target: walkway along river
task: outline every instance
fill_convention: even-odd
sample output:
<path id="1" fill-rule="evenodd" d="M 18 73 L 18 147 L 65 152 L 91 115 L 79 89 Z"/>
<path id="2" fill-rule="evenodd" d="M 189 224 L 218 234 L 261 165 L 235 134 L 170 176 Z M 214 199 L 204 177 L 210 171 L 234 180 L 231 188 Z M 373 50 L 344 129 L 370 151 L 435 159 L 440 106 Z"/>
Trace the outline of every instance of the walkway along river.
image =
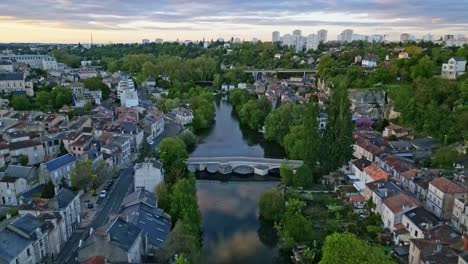
<path id="1" fill-rule="evenodd" d="M 278 179 L 270 176 L 238 176 L 230 175 L 226 176 L 216 175 L 209 176 L 205 173 L 200 173 L 199 178 L 212 178 L 218 180 L 197 180 L 197 187 L 198 198 L 203 221 L 203 263 L 281 263 L 276 244 L 274 233 L 271 225 L 262 225 L 258 219 L 258 200 L 261 193 L 275 187 L 278 183 Z M 284 154 L 280 147 L 268 143 L 264 143 L 261 135 L 252 131 L 242 131 L 238 121 L 232 110 L 232 106 L 223 99 L 217 97 L 216 106 L 216 123 L 213 128 L 204 134 L 195 150 L 191 153 L 190 157 L 225 157 L 234 156 L 283 158 Z"/>

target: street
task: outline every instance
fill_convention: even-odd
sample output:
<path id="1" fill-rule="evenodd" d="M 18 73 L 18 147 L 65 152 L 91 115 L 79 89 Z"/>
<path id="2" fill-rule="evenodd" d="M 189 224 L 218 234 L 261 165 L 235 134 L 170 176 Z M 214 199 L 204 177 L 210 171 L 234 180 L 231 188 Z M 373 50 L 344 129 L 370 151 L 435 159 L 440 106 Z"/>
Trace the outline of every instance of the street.
<path id="1" fill-rule="evenodd" d="M 88 229 L 83 228 L 77 229 L 72 235 L 61 252 L 56 261 L 56 263 L 74 263 L 78 253 L 79 241 L 83 239 L 83 243 L 89 236 L 89 228 L 95 229 L 105 224 L 108 220 L 110 215 L 118 212 L 125 196 L 130 192 L 133 191 L 133 168 L 127 168 L 119 170 L 119 178 L 107 197 L 103 199 L 99 206 L 98 211 Z"/>

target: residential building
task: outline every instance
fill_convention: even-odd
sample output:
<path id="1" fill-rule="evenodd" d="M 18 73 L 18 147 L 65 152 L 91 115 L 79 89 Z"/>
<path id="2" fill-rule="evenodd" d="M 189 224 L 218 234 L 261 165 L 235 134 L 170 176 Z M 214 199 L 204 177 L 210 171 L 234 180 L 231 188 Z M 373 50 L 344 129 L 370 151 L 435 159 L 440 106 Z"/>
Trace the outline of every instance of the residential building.
<path id="1" fill-rule="evenodd" d="M 15 264 L 28 263 L 35 264 L 40 262 L 35 257 L 34 250 L 33 241 L 30 240 L 8 229 L 4 229 L 3 231 L 0 231 L 0 263 Z"/>
<path id="2" fill-rule="evenodd" d="M 117 136 L 114 136 L 112 139 L 113 144 L 114 144 L 119 147 L 121 155 L 120 156 L 120 161 L 123 163 L 130 161 L 131 155 L 131 137 L 128 137 L 121 135 Z"/>
<path id="3" fill-rule="evenodd" d="M 29 240 L 33 242 L 33 253 L 37 262 L 46 262 L 50 254 L 48 235 L 49 230 L 48 229 L 47 224 L 36 217 L 30 214 L 24 214 L 19 217 L 6 227 L 9 230 L 16 233 Z"/>
<path id="4" fill-rule="evenodd" d="M 48 199 L 35 199 L 29 200 L 19 206 L 19 215 L 28 214 L 28 213 L 38 217 L 45 214 L 60 215 L 63 222 L 63 229 L 60 231 L 64 242 L 68 241 L 72 234 L 79 226 L 81 222 L 80 192 L 76 193 L 66 188 L 61 188 L 56 194 L 54 198 Z"/>
<path id="5" fill-rule="evenodd" d="M 176 113 L 176 122 L 181 125 L 187 125 L 191 123 L 192 123 L 194 116 L 193 117 L 193 112 L 190 108 L 186 108 L 180 107 L 175 109 Z"/>
<path id="6" fill-rule="evenodd" d="M 22 94 L 30 96 L 34 96 L 33 85 L 31 81 L 27 81 L 24 73 L 20 72 L 0 72 L 0 91 L 7 94 Z"/>
<path id="7" fill-rule="evenodd" d="M 14 61 L 27 64 L 32 68 L 36 68 L 44 70 L 57 70 L 58 67 L 56 59 L 54 57 L 47 55 L 9 55 L 5 56 L 1 56 L 0 59 L 5 59 Z"/>
<path id="8" fill-rule="evenodd" d="M 121 97 L 120 98 L 121 102 L 121 106 L 128 107 L 132 107 L 137 106 L 139 105 L 139 101 L 138 94 L 136 90 L 126 90 L 121 93 Z"/>
<path id="9" fill-rule="evenodd" d="M 393 136 L 399 139 L 404 138 L 413 139 L 414 135 L 414 130 L 409 128 L 405 128 L 394 124 L 392 124 L 384 128 L 383 135 L 383 137 L 388 138 Z"/>
<path id="10" fill-rule="evenodd" d="M 170 216 L 161 209 L 157 208 L 157 202 L 154 194 L 144 189 L 140 189 L 135 192 L 130 194 L 124 199 L 121 210 L 119 214 L 123 218 L 128 222 L 140 228 L 142 232 L 143 248 L 142 252 L 144 256 L 152 256 L 163 247 L 166 240 L 168 239 L 171 227 L 171 221 Z"/>
<path id="11" fill-rule="evenodd" d="M 275 30 L 272 34 L 272 41 L 273 43 L 277 43 L 280 42 L 281 38 L 280 37 L 280 32 L 276 31 Z"/>
<path id="12" fill-rule="evenodd" d="M 8 60 L 0 60 L 0 72 L 14 72 L 14 69 L 12 61 Z"/>
<path id="13" fill-rule="evenodd" d="M 370 37 L 369 35 L 368 41 L 372 43 L 381 43 L 385 41 L 385 36 L 379 35 L 371 35 Z"/>
<path id="14" fill-rule="evenodd" d="M 409 264 L 426 264 L 430 263 L 439 264 L 458 264 L 460 252 L 468 251 L 468 247 L 463 240 L 459 235 L 449 228 L 441 228 L 441 231 L 436 234 L 433 234 L 433 238 L 417 239 L 411 239 L 410 243 L 408 261 Z M 442 225 L 439 227 L 447 227 Z"/>
<path id="15" fill-rule="evenodd" d="M 371 166 L 366 167 L 363 169 L 363 173 L 360 175 L 364 178 L 360 178 L 360 180 L 366 184 L 370 182 L 382 180 L 386 181 L 389 178 L 390 174 L 380 168 L 377 165 L 373 164 L 369 165 Z"/>
<path id="16" fill-rule="evenodd" d="M 38 173 L 36 167 L 30 166 L 10 165 L 6 168 L 5 173 L 5 175 L 8 176 L 18 178 L 22 178 L 26 180 L 27 182 L 28 188 L 30 188 L 34 187 L 39 184 Z"/>
<path id="17" fill-rule="evenodd" d="M 150 142 L 154 140 L 164 132 L 165 124 L 164 117 L 160 114 L 148 114 L 142 119 L 140 123 L 143 129 L 144 133 L 144 135 L 147 141 Z"/>
<path id="18" fill-rule="evenodd" d="M 367 41 L 369 40 L 369 36 L 365 35 L 357 34 L 353 34 L 353 36 L 352 40 L 355 41 Z"/>
<path id="19" fill-rule="evenodd" d="M 327 41 L 327 39 L 328 31 L 324 29 L 322 29 L 317 32 L 318 40 L 321 43 L 326 43 Z"/>
<path id="20" fill-rule="evenodd" d="M 377 67 L 377 66 L 379 59 L 377 56 L 373 55 L 366 55 L 368 56 L 364 56 L 361 62 L 363 68 L 364 67 L 369 68 L 373 68 Z"/>
<path id="21" fill-rule="evenodd" d="M 151 87 L 155 87 L 156 85 L 156 81 L 154 77 L 150 76 L 149 75 L 144 84 L 144 86 L 148 88 Z"/>
<path id="22" fill-rule="evenodd" d="M 134 90 L 135 88 L 135 86 L 133 80 L 128 76 L 122 76 L 118 84 L 117 89 L 117 95 L 120 100 L 121 96 L 121 95 L 124 91 L 129 90 Z"/>
<path id="23" fill-rule="evenodd" d="M 117 217 L 108 224 L 98 229 L 78 251 L 78 261 L 83 261 L 95 256 L 99 256 L 103 257 L 112 263 L 142 263 L 142 253 L 143 248 L 142 239 L 142 230 L 133 224 L 129 223 L 118 217 Z"/>
<path id="24" fill-rule="evenodd" d="M 413 209 L 419 206 L 419 202 L 415 200 L 407 195 L 402 193 L 393 196 L 385 199 L 382 206 L 382 213 L 381 217 L 384 224 L 384 227 L 390 229 L 388 230 L 393 231 L 397 228 L 395 226 L 402 223 L 402 215 L 409 210 Z"/>
<path id="25" fill-rule="evenodd" d="M 406 33 L 404 33 L 400 35 L 400 42 L 406 43 L 407 42 L 411 41 L 411 37 L 412 38 L 410 34 Z"/>
<path id="26" fill-rule="evenodd" d="M 450 221 L 452 218 L 453 211 L 455 200 L 459 198 L 464 198 L 464 196 L 468 194 L 468 190 L 463 187 L 458 185 L 450 180 L 443 177 L 439 177 L 431 181 L 429 184 L 428 192 L 426 202 L 426 208 L 437 216 L 445 220 Z"/>
<path id="27" fill-rule="evenodd" d="M 319 42 L 318 37 L 316 34 L 309 34 L 306 41 L 306 50 L 317 50 Z"/>
<path id="28" fill-rule="evenodd" d="M 156 161 L 146 161 L 135 165 L 134 182 L 134 187 L 135 191 L 142 189 L 148 190 L 153 193 L 155 189 L 164 179 L 162 173 L 162 169 L 160 163 Z"/>
<path id="29" fill-rule="evenodd" d="M 15 206 L 19 204 L 18 198 L 19 194 L 27 190 L 28 188 L 26 179 L 8 176 L 5 176 L 0 179 L 0 204 L 4 205 Z"/>
<path id="30" fill-rule="evenodd" d="M 148 39 L 143 39 L 142 42 L 142 44 L 149 44 L 150 42 L 150 40 Z"/>
<path id="31" fill-rule="evenodd" d="M 462 57 L 453 57 L 446 63 L 442 64 L 442 68 L 441 77 L 444 78 L 454 80 L 458 78 L 462 75 L 466 73 L 466 58 Z"/>
<path id="32" fill-rule="evenodd" d="M 67 185 L 71 186 L 71 180 L 70 176 L 74 169 L 76 164 L 76 159 L 73 155 L 69 154 L 65 154 L 44 164 L 40 166 L 40 175 L 41 181 L 45 183 L 50 180 L 56 186 L 60 185 L 64 180 Z"/>
<path id="33" fill-rule="evenodd" d="M 40 163 L 45 160 L 45 153 L 44 148 L 41 142 L 34 140 L 22 140 L 24 141 L 12 142 L 9 145 L 10 154 L 12 163 L 16 163 L 19 162 L 19 157 L 22 155 L 28 157 L 28 165 L 35 165 Z"/>
<path id="34" fill-rule="evenodd" d="M 409 54 L 406 52 L 403 51 L 399 53 L 398 58 L 401 59 L 405 59 L 409 58 Z"/>
<path id="35" fill-rule="evenodd" d="M 462 233 L 466 233 L 468 230 L 468 197 L 464 197 L 466 198 L 456 198 L 454 201 L 453 211 L 452 216 L 451 223 L 453 227 L 457 230 Z"/>
<path id="36" fill-rule="evenodd" d="M 442 220 L 421 206 L 419 206 L 404 213 L 402 217 L 402 224 L 410 234 L 411 238 L 428 238 L 433 228 L 439 225 L 443 224 Z"/>
<path id="37" fill-rule="evenodd" d="M 354 33 L 355 32 L 351 29 L 347 29 L 345 30 L 341 33 L 342 37 L 341 41 L 344 42 L 349 43 L 353 41 Z"/>
<path id="38" fill-rule="evenodd" d="M 364 195 L 367 199 L 371 199 L 376 206 L 373 211 L 378 214 L 382 215 L 382 211 L 383 201 L 388 198 L 400 194 L 402 191 L 397 185 L 390 181 L 379 180 L 379 181 L 370 182 L 365 185 L 365 190 Z"/>

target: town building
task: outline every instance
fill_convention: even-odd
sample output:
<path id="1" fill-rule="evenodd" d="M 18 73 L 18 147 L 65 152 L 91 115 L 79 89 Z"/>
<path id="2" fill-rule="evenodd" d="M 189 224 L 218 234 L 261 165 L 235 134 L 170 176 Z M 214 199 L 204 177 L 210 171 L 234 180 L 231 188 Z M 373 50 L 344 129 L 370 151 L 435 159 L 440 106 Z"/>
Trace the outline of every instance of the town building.
<path id="1" fill-rule="evenodd" d="M 466 73 L 466 58 L 462 57 L 453 57 L 446 63 L 442 64 L 442 66 L 441 77 L 447 79 L 454 80 L 458 78 L 462 75 Z"/>
<path id="2" fill-rule="evenodd" d="M 176 116 L 175 117 L 177 123 L 181 125 L 187 125 L 192 123 L 194 116 L 193 117 L 193 112 L 190 108 L 186 108 L 180 107 L 175 109 Z"/>
<path id="3" fill-rule="evenodd" d="M 20 72 L 0 72 L 0 91 L 7 94 L 22 94 L 30 96 L 34 95 L 33 85 L 31 81 L 27 81 L 24 73 Z"/>
<path id="4" fill-rule="evenodd" d="M 20 194 L 28 189 L 27 183 L 26 179 L 17 177 L 5 176 L 0 179 L 0 204 L 4 205 L 15 206 L 19 205 L 18 197 Z"/>
<path id="5" fill-rule="evenodd" d="M 272 34 L 272 41 L 273 43 L 277 43 L 281 41 L 280 32 L 276 31 L 275 30 Z"/>
<path id="6" fill-rule="evenodd" d="M 137 106 L 139 105 L 139 101 L 138 94 L 136 90 L 124 90 L 120 95 L 121 106 L 128 107 L 132 107 Z"/>
<path id="7" fill-rule="evenodd" d="M 396 225 L 402 223 L 402 215 L 409 210 L 413 209 L 419 206 L 419 202 L 413 199 L 407 195 L 402 193 L 398 193 L 400 194 L 395 195 L 384 200 L 382 206 L 382 213 L 381 217 L 384 224 L 384 227 L 390 229 L 388 230 L 393 231 L 396 229 Z"/>
<path id="8" fill-rule="evenodd" d="M 71 174 L 73 171 L 77 162 L 75 157 L 69 153 L 64 155 L 47 162 L 40 167 L 40 175 L 41 181 L 45 183 L 50 180 L 56 186 L 60 185 L 64 181 L 67 185 L 71 186 Z"/>
<path id="9" fill-rule="evenodd" d="M 154 192 L 156 187 L 164 180 L 162 173 L 161 164 L 156 161 L 146 161 L 135 165 L 134 182 L 134 187 L 135 191 L 142 189 L 149 190 L 150 192 Z"/>
<path id="10" fill-rule="evenodd" d="M 468 197 L 463 197 L 465 198 L 456 198 L 454 201 L 453 211 L 452 216 L 451 223 L 453 227 L 457 230 L 462 233 L 466 233 L 468 230 Z"/>
<path id="11" fill-rule="evenodd" d="M 57 67 L 57 62 L 55 58 L 51 56 L 47 55 L 9 55 L 5 56 L 0 56 L 0 59 L 4 59 L 18 62 L 28 64 L 31 68 L 35 68 L 44 70 L 48 71 L 49 70 L 57 70 L 58 66 Z"/>
<path id="12" fill-rule="evenodd" d="M 459 198 L 464 198 L 465 195 L 468 194 L 468 190 L 464 187 L 460 186 L 448 179 L 443 177 L 439 177 L 431 181 L 429 185 L 426 203 L 426 209 L 433 213 L 437 216 L 449 222 L 452 218 L 453 211 L 455 200 Z"/>
<path id="13" fill-rule="evenodd" d="M 317 32 L 317 34 L 319 43 L 326 43 L 328 39 L 327 40 L 328 31 L 324 29 L 322 29 Z"/>

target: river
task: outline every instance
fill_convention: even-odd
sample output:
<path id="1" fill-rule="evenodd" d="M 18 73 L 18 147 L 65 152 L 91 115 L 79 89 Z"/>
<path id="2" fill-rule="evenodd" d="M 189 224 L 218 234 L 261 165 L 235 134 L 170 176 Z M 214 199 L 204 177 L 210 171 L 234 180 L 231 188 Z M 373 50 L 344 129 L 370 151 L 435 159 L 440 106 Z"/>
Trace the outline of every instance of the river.
<path id="1" fill-rule="evenodd" d="M 261 223 L 258 219 L 258 201 L 261 193 L 276 186 L 278 181 L 260 181 L 258 177 L 244 178 L 231 176 L 228 181 L 208 180 L 197 180 L 197 194 L 202 215 L 203 241 L 203 263 L 279 263 L 279 256 L 272 226 Z M 272 157 L 283 158 L 284 154 L 280 147 L 263 141 L 262 136 L 255 132 L 241 129 L 238 121 L 232 110 L 232 106 L 223 99 L 218 97 L 215 103 L 216 109 L 216 123 L 211 129 L 203 134 L 199 143 L 191 155 L 192 157 L 227 156 Z"/>

